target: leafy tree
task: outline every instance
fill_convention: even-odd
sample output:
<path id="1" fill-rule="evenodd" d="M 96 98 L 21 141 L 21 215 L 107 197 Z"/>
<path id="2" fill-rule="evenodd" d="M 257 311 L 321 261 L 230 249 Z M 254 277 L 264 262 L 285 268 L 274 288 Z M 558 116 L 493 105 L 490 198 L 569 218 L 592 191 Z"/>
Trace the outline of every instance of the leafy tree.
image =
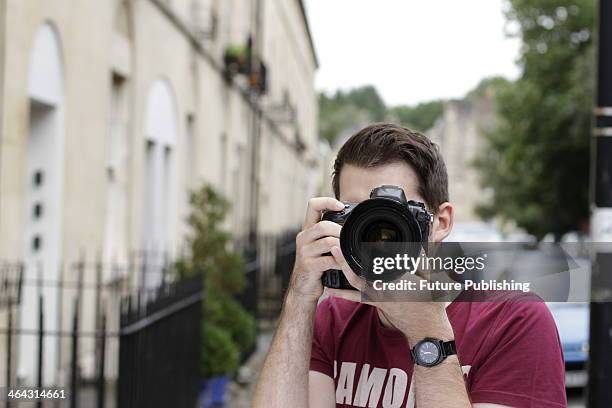
<path id="1" fill-rule="evenodd" d="M 353 89 L 347 92 L 339 91 L 331 96 L 321 93 L 319 97 L 320 123 L 320 133 L 321 137 L 332 143 L 338 135 L 345 129 L 360 123 L 374 122 L 384 120 L 387 114 L 387 107 L 375 88 L 370 85 L 357 88 Z"/>
<path id="2" fill-rule="evenodd" d="M 498 215 L 507 220 L 513 220 L 519 226 L 540 238 L 551 231 L 557 239 L 565 232 L 579 228 L 588 217 L 589 142 L 594 83 L 594 54 L 592 40 L 594 25 L 594 2 L 587 0 L 509 0 L 506 15 L 511 26 L 516 26 L 522 42 L 520 61 L 523 73 L 516 83 L 499 85 L 496 101 L 499 117 L 497 129 L 486 136 L 486 147 L 476 162 L 483 176 L 483 184 L 494 191 L 492 201 L 481 206 L 479 212 L 484 218 Z"/>
<path id="3" fill-rule="evenodd" d="M 402 125 L 418 131 L 424 132 L 430 129 L 438 118 L 442 116 L 444 108 L 444 100 L 436 100 L 428 102 L 422 103 L 415 106 L 409 106 L 403 105 L 392 108 L 392 111 Z"/>
<path id="4" fill-rule="evenodd" d="M 324 95 L 320 96 L 321 103 L 319 124 L 321 137 L 332 144 L 337 136 L 345 129 L 355 124 L 367 121 L 369 117 L 368 113 L 358 108 L 352 104 L 340 104 L 332 101 Z"/>
<path id="5" fill-rule="evenodd" d="M 485 92 L 492 90 L 495 94 L 501 89 L 505 87 L 511 83 L 505 78 L 498 76 L 492 76 L 494 77 L 489 77 L 482 80 L 480 82 L 476 87 L 467 94 L 466 98 L 469 99 L 474 98 L 478 98 L 484 96 Z"/>
<path id="6" fill-rule="evenodd" d="M 374 86 L 368 85 L 350 91 L 346 96 L 347 100 L 358 108 L 367 111 L 370 115 L 370 119 L 377 122 L 384 120 L 387 114 L 387 107 Z"/>
<path id="7" fill-rule="evenodd" d="M 253 345 L 255 338 L 255 323 L 251 315 L 238 303 L 237 298 L 245 289 L 245 264 L 242 256 L 229 250 L 228 246 L 231 240 L 231 235 L 222 229 L 221 225 L 227 214 L 229 203 L 210 186 L 206 185 L 191 193 L 190 202 L 192 209 L 187 221 L 191 229 L 191 234 L 188 239 L 190 254 L 178 261 L 176 266 L 180 275 L 187 276 L 193 275 L 197 271 L 203 271 L 205 293 L 202 328 L 203 339 L 201 358 L 201 374 L 205 378 L 232 373 L 238 368 L 240 355 L 245 352 Z"/>

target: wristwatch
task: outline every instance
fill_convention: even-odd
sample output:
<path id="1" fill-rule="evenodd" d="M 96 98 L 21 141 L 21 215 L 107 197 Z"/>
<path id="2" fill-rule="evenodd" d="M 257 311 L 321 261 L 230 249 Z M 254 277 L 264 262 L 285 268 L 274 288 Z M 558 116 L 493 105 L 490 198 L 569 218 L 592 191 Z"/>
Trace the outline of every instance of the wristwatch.
<path id="1" fill-rule="evenodd" d="M 414 362 L 418 365 L 426 367 L 432 367 L 442 363 L 448 356 L 457 354 L 455 342 L 454 340 L 448 341 L 444 341 L 437 339 L 428 337 L 420 341 L 412 348 L 411 353 Z"/>

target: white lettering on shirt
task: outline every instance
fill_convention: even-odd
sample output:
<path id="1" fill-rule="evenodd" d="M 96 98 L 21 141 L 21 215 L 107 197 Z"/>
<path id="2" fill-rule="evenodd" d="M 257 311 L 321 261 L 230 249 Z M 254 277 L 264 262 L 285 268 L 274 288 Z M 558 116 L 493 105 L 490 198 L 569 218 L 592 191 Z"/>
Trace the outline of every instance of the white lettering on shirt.
<path id="1" fill-rule="evenodd" d="M 404 370 L 397 368 L 388 369 L 376 367 L 372 367 L 367 363 L 362 366 L 356 389 L 354 389 L 354 385 L 357 363 L 351 362 L 341 362 L 336 391 L 336 403 L 360 407 L 376 408 L 380 401 L 381 393 L 385 384 L 382 404 L 383 408 L 401 408 L 408 386 L 408 375 Z M 412 383 L 406 407 L 414 408 L 415 390 Z M 461 370 L 466 377 L 469 372 L 471 365 L 463 365 Z M 338 363 L 334 360 L 334 377 L 336 377 Z M 353 393 L 355 397 L 353 402 Z"/>
<path id="2" fill-rule="evenodd" d="M 370 364 L 364 364 L 362 368 L 355 396 L 354 406 L 359 407 L 377 408 L 382 390 L 384 381 L 387 373 L 386 369 L 374 367 L 371 373 L 369 373 L 370 369 Z"/>
<path id="3" fill-rule="evenodd" d="M 338 380 L 338 385 L 336 391 L 336 404 L 352 404 L 352 399 L 354 378 L 356 366 L 356 363 L 350 362 L 342 362 L 342 363 Z"/>
<path id="4" fill-rule="evenodd" d="M 383 399 L 383 408 L 399 408 L 403 402 L 408 382 L 408 377 L 405 371 L 398 368 L 391 368 L 389 374 L 389 378 L 388 378 Z"/>

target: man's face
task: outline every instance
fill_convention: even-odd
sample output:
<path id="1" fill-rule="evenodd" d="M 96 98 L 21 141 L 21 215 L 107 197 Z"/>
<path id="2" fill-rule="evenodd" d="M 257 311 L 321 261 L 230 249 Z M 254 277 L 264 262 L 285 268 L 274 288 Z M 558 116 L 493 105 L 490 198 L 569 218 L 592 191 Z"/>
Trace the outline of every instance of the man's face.
<path id="1" fill-rule="evenodd" d="M 358 203 L 368 199 L 372 190 L 383 185 L 395 185 L 403 189 L 407 199 L 421 202 L 425 202 L 418 192 L 418 178 L 415 172 L 408 164 L 401 162 L 396 162 L 375 167 L 365 168 L 347 164 L 342 167 L 339 180 L 340 200 L 346 202 Z M 452 206 L 448 203 L 443 203 L 437 211 L 430 237 L 431 241 L 439 242 L 446 237 L 452 227 Z M 430 213 L 434 210 L 429 208 Z"/>

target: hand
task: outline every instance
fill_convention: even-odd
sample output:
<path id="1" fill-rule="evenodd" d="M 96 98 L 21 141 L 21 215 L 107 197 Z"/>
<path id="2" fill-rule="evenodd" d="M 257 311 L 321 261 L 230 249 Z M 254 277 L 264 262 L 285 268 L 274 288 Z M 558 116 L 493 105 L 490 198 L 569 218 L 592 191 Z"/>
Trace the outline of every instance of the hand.
<path id="1" fill-rule="evenodd" d="M 302 231 L 296 236 L 296 258 L 288 293 L 308 301 L 318 300 L 324 290 L 321 281 L 322 273 L 329 269 L 341 269 L 332 255 L 324 255 L 330 253 L 332 247 L 339 245 L 339 239 L 341 226 L 331 221 L 321 221 L 322 211 L 327 210 L 338 211 L 344 209 L 344 204 L 336 199 L 327 197 L 318 197 L 310 200 L 308 206 Z"/>
<path id="2" fill-rule="evenodd" d="M 331 295 L 353 301 L 375 306 L 389 323 L 404 334 L 411 347 L 424 338 L 431 337 L 446 341 L 454 339 L 452 328 L 446 314 L 445 303 L 440 301 L 405 301 L 405 297 L 395 301 L 388 293 L 376 292 L 363 278 L 356 275 L 352 270 L 345 259 L 339 246 L 334 246 L 331 251 L 334 258 L 349 282 L 358 291 L 350 290 L 327 289 Z M 421 276 L 408 274 L 406 278 L 416 281 L 423 280 Z M 420 297 L 430 299 L 434 298 L 433 294 L 425 293 L 419 293 Z M 364 301 L 364 298 L 373 299 L 373 301 Z M 380 299 L 381 295 L 385 297 Z"/>

